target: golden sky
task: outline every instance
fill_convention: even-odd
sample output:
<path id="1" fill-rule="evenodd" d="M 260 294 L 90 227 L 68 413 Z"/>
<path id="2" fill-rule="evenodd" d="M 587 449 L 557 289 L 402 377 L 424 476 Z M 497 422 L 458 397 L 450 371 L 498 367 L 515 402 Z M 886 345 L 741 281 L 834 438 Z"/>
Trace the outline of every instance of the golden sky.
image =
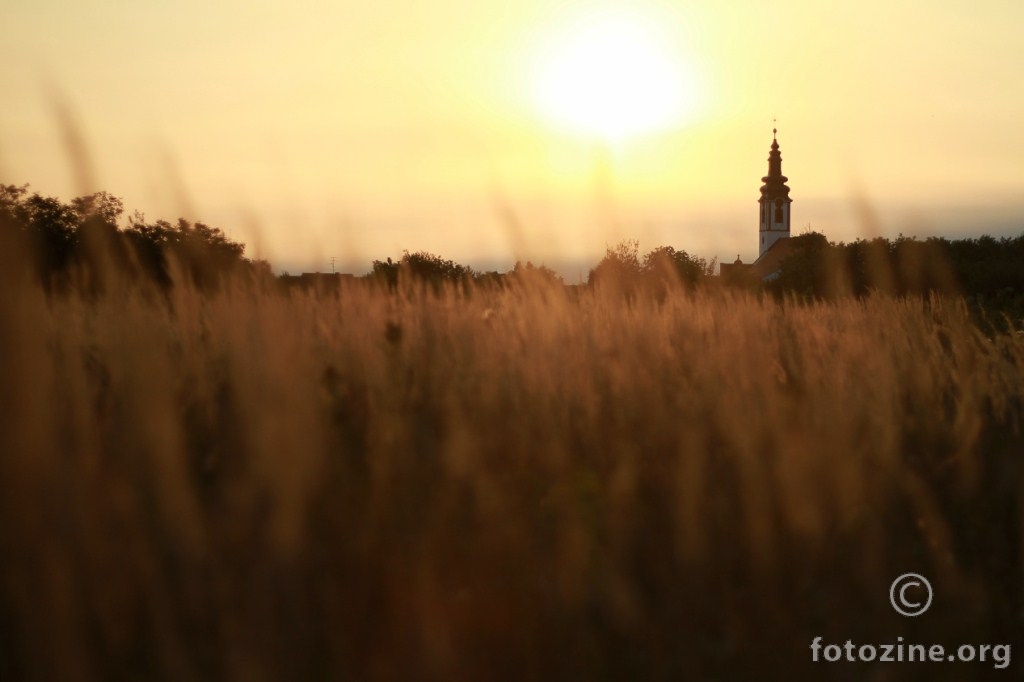
<path id="1" fill-rule="evenodd" d="M 508 268 L 517 257 L 547 261 L 568 275 L 597 261 L 607 244 L 638 237 L 642 251 L 665 244 L 712 258 L 753 260 L 757 253 L 757 199 L 776 117 L 784 169 L 792 189 L 794 233 L 809 226 L 837 240 L 882 234 L 932 235 L 1018 234 L 1024 230 L 1024 4 L 1018 0 L 869 0 L 835 3 L 808 0 L 659 2 L 652 1 L 494 0 L 260 1 L 5 0 L 0 13 L 0 180 L 66 198 L 104 188 L 153 219 L 187 217 L 220 227 L 281 270 L 326 269 L 331 255 L 354 271 L 366 271 L 370 260 L 423 249 L 478 267 Z M 76 160 L 66 141 L 69 128 L 83 140 L 87 155 Z"/>

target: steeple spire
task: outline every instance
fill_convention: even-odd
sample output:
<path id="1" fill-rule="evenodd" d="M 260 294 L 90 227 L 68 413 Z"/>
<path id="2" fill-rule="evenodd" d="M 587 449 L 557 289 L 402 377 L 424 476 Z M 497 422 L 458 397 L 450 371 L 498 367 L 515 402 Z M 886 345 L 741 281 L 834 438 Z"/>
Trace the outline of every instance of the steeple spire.
<path id="1" fill-rule="evenodd" d="M 786 185 L 788 178 L 782 174 L 781 165 L 782 161 L 781 154 L 777 138 L 777 129 L 773 129 L 773 139 L 768 160 L 769 164 L 768 173 L 762 180 L 764 184 L 761 188 L 761 197 L 773 200 L 779 197 L 788 200 L 789 189 Z"/>
<path id="2" fill-rule="evenodd" d="M 777 137 L 777 127 L 773 127 L 773 138 L 768 159 L 768 174 L 762 178 L 763 185 L 760 189 L 760 239 L 759 250 L 762 256 L 778 239 L 790 236 L 790 205 L 793 201 L 789 196 L 788 178 L 782 174 L 782 159 Z"/>

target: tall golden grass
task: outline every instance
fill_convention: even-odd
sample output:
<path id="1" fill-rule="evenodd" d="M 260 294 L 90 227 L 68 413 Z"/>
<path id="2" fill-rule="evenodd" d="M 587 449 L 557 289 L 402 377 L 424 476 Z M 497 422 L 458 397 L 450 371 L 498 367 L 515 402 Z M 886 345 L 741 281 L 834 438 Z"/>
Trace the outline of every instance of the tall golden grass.
<path id="1" fill-rule="evenodd" d="M 512 679 L 978 679 L 992 664 L 813 664 L 808 646 L 815 635 L 829 642 L 1009 643 L 1021 633 L 1024 338 L 979 333 L 960 300 L 881 297 L 821 304 L 779 303 L 743 294 L 679 292 L 657 301 L 527 283 L 501 290 L 381 290 L 356 284 L 334 292 L 284 291 L 239 281 L 207 296 L 180 281 L 165 298 L 131 287 L 49 297 L 26 281 L 6 285 L 0 319 L 0 679 L 471 680 Z M 937 592 L 932 610 L 917 619 L 902 618 L 889 606 L 888 584 L 906 570 L 928 575 Z"/>

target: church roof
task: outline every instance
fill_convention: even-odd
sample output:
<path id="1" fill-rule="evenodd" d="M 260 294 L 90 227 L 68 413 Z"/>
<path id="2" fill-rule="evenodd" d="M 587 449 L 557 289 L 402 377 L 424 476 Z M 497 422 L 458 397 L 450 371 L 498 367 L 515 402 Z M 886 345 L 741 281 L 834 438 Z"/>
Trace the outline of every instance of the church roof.
<path id="1" fill-rule="evenodd" d="M 782 262 L 793 252 L 793 243 L 791 238 L 781 238 L 774 242 L 765 253 L 760 256 L 751 266 L 751 273 L 762 280 L 772 278 L 780 271 Z"/>
<path id="2" fill-rule="evenodd" d="M 794 245 L 790 238 L 782 238 L 773 243 L 766 252 L 751 264 L 745 264 L 737 257 L 736 263 L 720 263 L 720 276 L 727 277 L 734 277 L 739 276 L 753 278 L 763 281 L 769 281 L 775 278 L 780 271 L 782 262 L 793 253 Z"/>

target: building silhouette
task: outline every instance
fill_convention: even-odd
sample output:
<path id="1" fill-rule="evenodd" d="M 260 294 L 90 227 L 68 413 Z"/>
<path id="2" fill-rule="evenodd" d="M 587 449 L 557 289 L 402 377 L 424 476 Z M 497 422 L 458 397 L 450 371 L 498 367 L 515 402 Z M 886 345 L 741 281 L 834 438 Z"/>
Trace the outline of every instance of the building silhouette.
<path id="1" fill-rule="evenodd" d="M 773 138 L 768 159 L 768 174 L 761 179 L 759 206 L 759 255 L 753 264 L 744 264 L 738 255 L 734 263 L 722 263 L 720 271 L 721 276 L 732 277 L 741 276 L 769 280 L 774 279 L 778 274 L 781 263 L 789 253 L 790 247 L 791 204 L 790 189 L 787 184 L 788 178 L 782 174 L 782 160 L 780 148 L 777 139 L 777 129 L 773 128 Z"/>
<path id="2" fill-rule="evenodd" d="M 782 174 L 782 159 L 777 138 L 777 129 L 773 129 L 773 140 L 768 158 L 769 166 L 768 174 L 762 178 L 763 185 L 760 189 L 759 260 L 781 239 L 790 238 L 790 207 L 792 200 L 789 195 L 790 190 L 787 184 L 788 178 Z"/>

